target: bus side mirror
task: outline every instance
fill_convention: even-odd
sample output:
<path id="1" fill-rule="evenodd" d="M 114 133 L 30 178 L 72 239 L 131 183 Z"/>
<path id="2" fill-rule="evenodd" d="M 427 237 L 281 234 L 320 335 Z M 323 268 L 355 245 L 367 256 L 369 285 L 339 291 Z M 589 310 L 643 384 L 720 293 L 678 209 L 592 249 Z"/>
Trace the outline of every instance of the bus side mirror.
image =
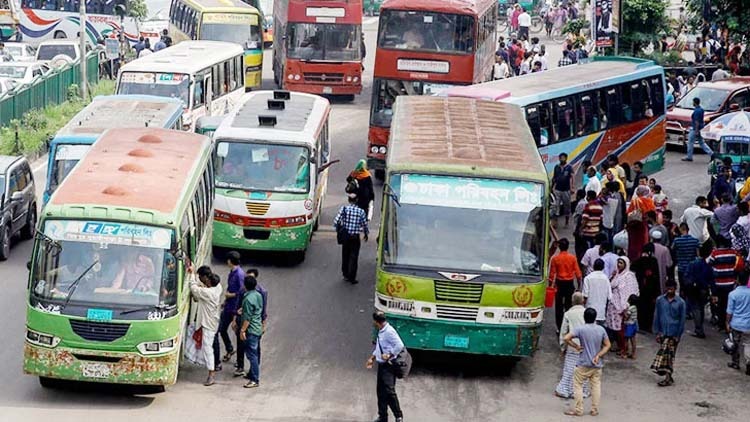
<path id="1" fill-rule="evenodd" d="M 334 164 L 338 163 L 340 160 L 336 159 L 338 160 L 333 160 L 319 167 L 318 172 L 319 173 L 321 173 L 326 170 L 331 166 Z"/>
<path id="2" fill-rule="evenodd" d="M 29 270 L 30 272 L 31 268 L 31 260 L 27 261 L 26 266 L 28 271 Z"/>

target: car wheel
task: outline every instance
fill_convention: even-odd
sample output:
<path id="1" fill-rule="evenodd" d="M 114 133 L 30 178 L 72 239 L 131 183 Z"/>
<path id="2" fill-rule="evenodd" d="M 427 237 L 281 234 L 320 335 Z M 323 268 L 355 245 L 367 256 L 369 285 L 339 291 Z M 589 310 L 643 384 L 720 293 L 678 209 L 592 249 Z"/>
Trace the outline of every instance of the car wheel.
<path id="1" fill-rule="evenodd" d="M 21 235 L 23 239 L 31 239 L 35 236 L 36 232 L 37 214 L 36 208 L 36 204 L 31 204 L 28 214 L 27 222 L 26 226 L 21 230 Z"/>
<path id="2" fill-rule="evenodd" d="M 43 377 L 39 376 L 39 382 L 42 387 L 48 389 L 52 388 L 56 388 L 58 384 L 57 385 L 57 380 L 47 377 Z"/>
<path id="3" fill-rule="evenodd" d="M 61 31 L 57 30 L 59 31 L 55 31 L 54 36 L 55 39 L 66 39 L 67 37 L 65 33 L 66 32 Z"/>
<path id="4" fill-rule="evenodd" d="M 10 227 L 5 226 L 0 234 L 0 261 L 4 261 L 8 259 L 10 254 L 11 234 Z"/>

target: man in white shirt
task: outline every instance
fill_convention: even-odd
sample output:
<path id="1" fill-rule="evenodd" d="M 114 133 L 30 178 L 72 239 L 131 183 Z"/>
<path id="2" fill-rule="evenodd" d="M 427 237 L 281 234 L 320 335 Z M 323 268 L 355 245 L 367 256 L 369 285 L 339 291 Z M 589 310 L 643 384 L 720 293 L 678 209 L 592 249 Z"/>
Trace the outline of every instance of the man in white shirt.
<path id="1" fill-rule="evenodd" d="M 689 230 L 689 235 L 697 239 L 702 244 L 708 240 L 710 235 L 707 227 L 707 223 L 714 213 L 707 209 L 708 207 L 708 201 L 706 197 L 702 196 L 698 196 L 695 201 L 695 205 L 687 208 L 684 212 L 680 220 L 680 223 L 687 223 Z"/>
<path id="2" fill-rule="evenodd" d="M 611 298 L 611 288 L 609 278 L 603 271 L 605 265 L 603 259 L 597 259 L 594 264 L 594 272 L 585 277 L 584 279 L 582 292 L 585 298 L 585 304 L 586 308 L 593 308 L 597 311 L 596 321 L 599 325 L 603 325 L 606 318 L 606 311 L 607 303 Z"/>
<path id="3" fill-rule="evenodd" d="M 711 77 L 711 81 L 716 81 L 726 79 L 732 76 L 731 75 L 731 74 L 724 69 L 724 65 L 720 65 L 717 69 L 717 70 L 713 72 Z"/>
<path id="4" fill-rule="evenodd" d="M 545 72 L 548 68 L 548 57 L 546 51 L 546 47 L 545 45 L 541 45 L 539 46 L 539 50 L 535 55 L 533 61 L 535 62 L 539 61 L 541 64 L 541 70 Z"/>
<path id="5" fill-rule="evenodd" d="M 195 327 L 202 330 L 202 339 L 201 346 L 206 366 L 208 370 L 208 376 L 203 385 L 210 386 L 215 383 L 214 347 L 219 347 L 216 335 L 219 327 L 222 292 L 222 287 L 219 276 L 213 273 L 210 268 L 206 266 L 201 267 L 197 270 L 198 280 L 191 265 L 187 270 L 189 275 L 189 285 L 193 297 L 198 303 L 197 307 Z"/>
<path id="6" fill-rule="evenodd" d="M 522 13 L 518 17 L 519 28 L 518 35 L 518 39 L 529 40 L 529 29 L 531 25 L 531 17 L 522 6 Z"/>
<path id="7" fill-rule="evenodd" d="M 599 179 L 595 177 L 597 172 L 596 168 L 594 166 L 590 166 L 587 170 L 588 182 L 584 189 L 585 192 L 592 191 L 599 195 L 602 189 L 601 183 Z"/>
<path id="8" fill-rule="evenodd" d="M 581 260 L 581 263 L 583 267 L 584 273 L 586 276 L 594 271 L 594 264 L 596 260 L 600 259 L 600 245 L 605 239 L 604 234 L 600 234 L 595 237 L 594 242 L 594 246 L 586 250 Z"/>

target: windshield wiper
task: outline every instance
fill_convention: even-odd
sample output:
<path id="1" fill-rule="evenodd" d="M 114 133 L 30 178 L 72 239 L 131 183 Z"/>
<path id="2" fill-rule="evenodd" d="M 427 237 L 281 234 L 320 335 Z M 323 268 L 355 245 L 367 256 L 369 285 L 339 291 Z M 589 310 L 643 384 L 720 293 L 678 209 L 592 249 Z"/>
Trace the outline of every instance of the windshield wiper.
<path id="1" fill-rule="evenodd" d="M 67 297 L 61 309 L 61 310 L 65 308 L 68 304 L 72 296 L 75 292 L 78 285 L 85 275 L 99 262 L 96 258 L 93 263 L 88 267 L 75 279 L 66 292 Z"/>
<path id="2" fill-rule="evenodd" d="M 384 186 L 383 193 L 391 199 L 396 205 L 400 207 L 401 205 L 399 199 L 399 197 L 394 191 L 389 184 L 384 184 Z"/>
<path id="3" fill-rule="evenodd" d="M 45 251 L 50 253 L 53 257 L 57 255 L 62 251 L 62 245 L 57 241 L 48 236 L 42 232 L 36 229 L 36 239 L 42 241 L 44 245 L 43 247 Z"/>
<path id="4" fill-rule="evenodd" d="M 120 315 L 124 315 L 133 313 L 143 311 L 154 309 L 161 311 L 168 310 L 172 309 L 176 307 L 176 305 L 150 305 L 146 306 L 124 310 L 120 312 Z"/>

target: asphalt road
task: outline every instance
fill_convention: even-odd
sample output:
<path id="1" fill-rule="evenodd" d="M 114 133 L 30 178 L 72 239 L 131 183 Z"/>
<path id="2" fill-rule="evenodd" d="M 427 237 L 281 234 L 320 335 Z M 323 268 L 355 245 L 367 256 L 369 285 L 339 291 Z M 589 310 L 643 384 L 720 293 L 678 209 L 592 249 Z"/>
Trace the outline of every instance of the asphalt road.
<path id="1" fill-rule="evenodd" d="M 261 281 L 269 291 L 269 329 L 263 341 L 262 387 L 249 391 L 225 369 L 213 387 L 203 387 L 204 369 L 186 366 L 181 369 L 178 383 L 161 394 L 145 394 L 141 390 L 109 386 L 75 384 L 52 390 L 41 388 L 36 378 L 21 374 L 25 311 L 26 262 L 32 249 L 29 241 L 14 246 L 11 259 L 0 264 L 0 278 L 5 284 L 0 300 L 0 421 L 110 421 L 296 421 L 355 422 L 372 420 L 376 414 L 375 374 L 363 368 L 370 349 L 370 313 L 372 309 L 375 247 L 372 241 L 363 245 L 358 285 L 351 285 L 341 280 L 339 251 L 330 222 L 344 200 L 343 189 L 346 173 L 365 152 L 376 25 L 371 21 L 365 25 L 368 52 L 364 93 L 352 103 L 335 104 L 332 117 L 333 155 L 343 161 L 332 169 L 331 186 L 325 205 L 321 230 L 316 234 L 303 264 L 293 267 L 284 266 L 271 256 L 244 265 L 260 267 Z M 416 354 L 412 377 L 397 386 L 407 421 L 560 421 L 568 403 L 552 396 L 561 372 L 551 311 L 547 313 L 540 351 L 534 357 L 515 363 L 504 360 L 441 354 Z M 603 380 L 603 400 L 599 421 L 723 420 L 736 421 L 747 414 L 746 395 L 749 377 L 728 369 L 719 346 L 721 336 L 710 330 L 707 341 L 686 337 L 678 353 L 674 388 L 660 389 L 648 368 L 656 348 L 652 337 L 639 336 L 638 359 L 630 362 L 607 356 Z M 707 186 L 704 155 L 691 164 L 679 162 L 679 153 L 669 153 L 666 169 L 656 176 L 679 211 Z M 44 169 L 39 169 L 36 182 L 42 187 Z M 215 262 L 215 271 L 226 273 L 221 263 Z"/>

